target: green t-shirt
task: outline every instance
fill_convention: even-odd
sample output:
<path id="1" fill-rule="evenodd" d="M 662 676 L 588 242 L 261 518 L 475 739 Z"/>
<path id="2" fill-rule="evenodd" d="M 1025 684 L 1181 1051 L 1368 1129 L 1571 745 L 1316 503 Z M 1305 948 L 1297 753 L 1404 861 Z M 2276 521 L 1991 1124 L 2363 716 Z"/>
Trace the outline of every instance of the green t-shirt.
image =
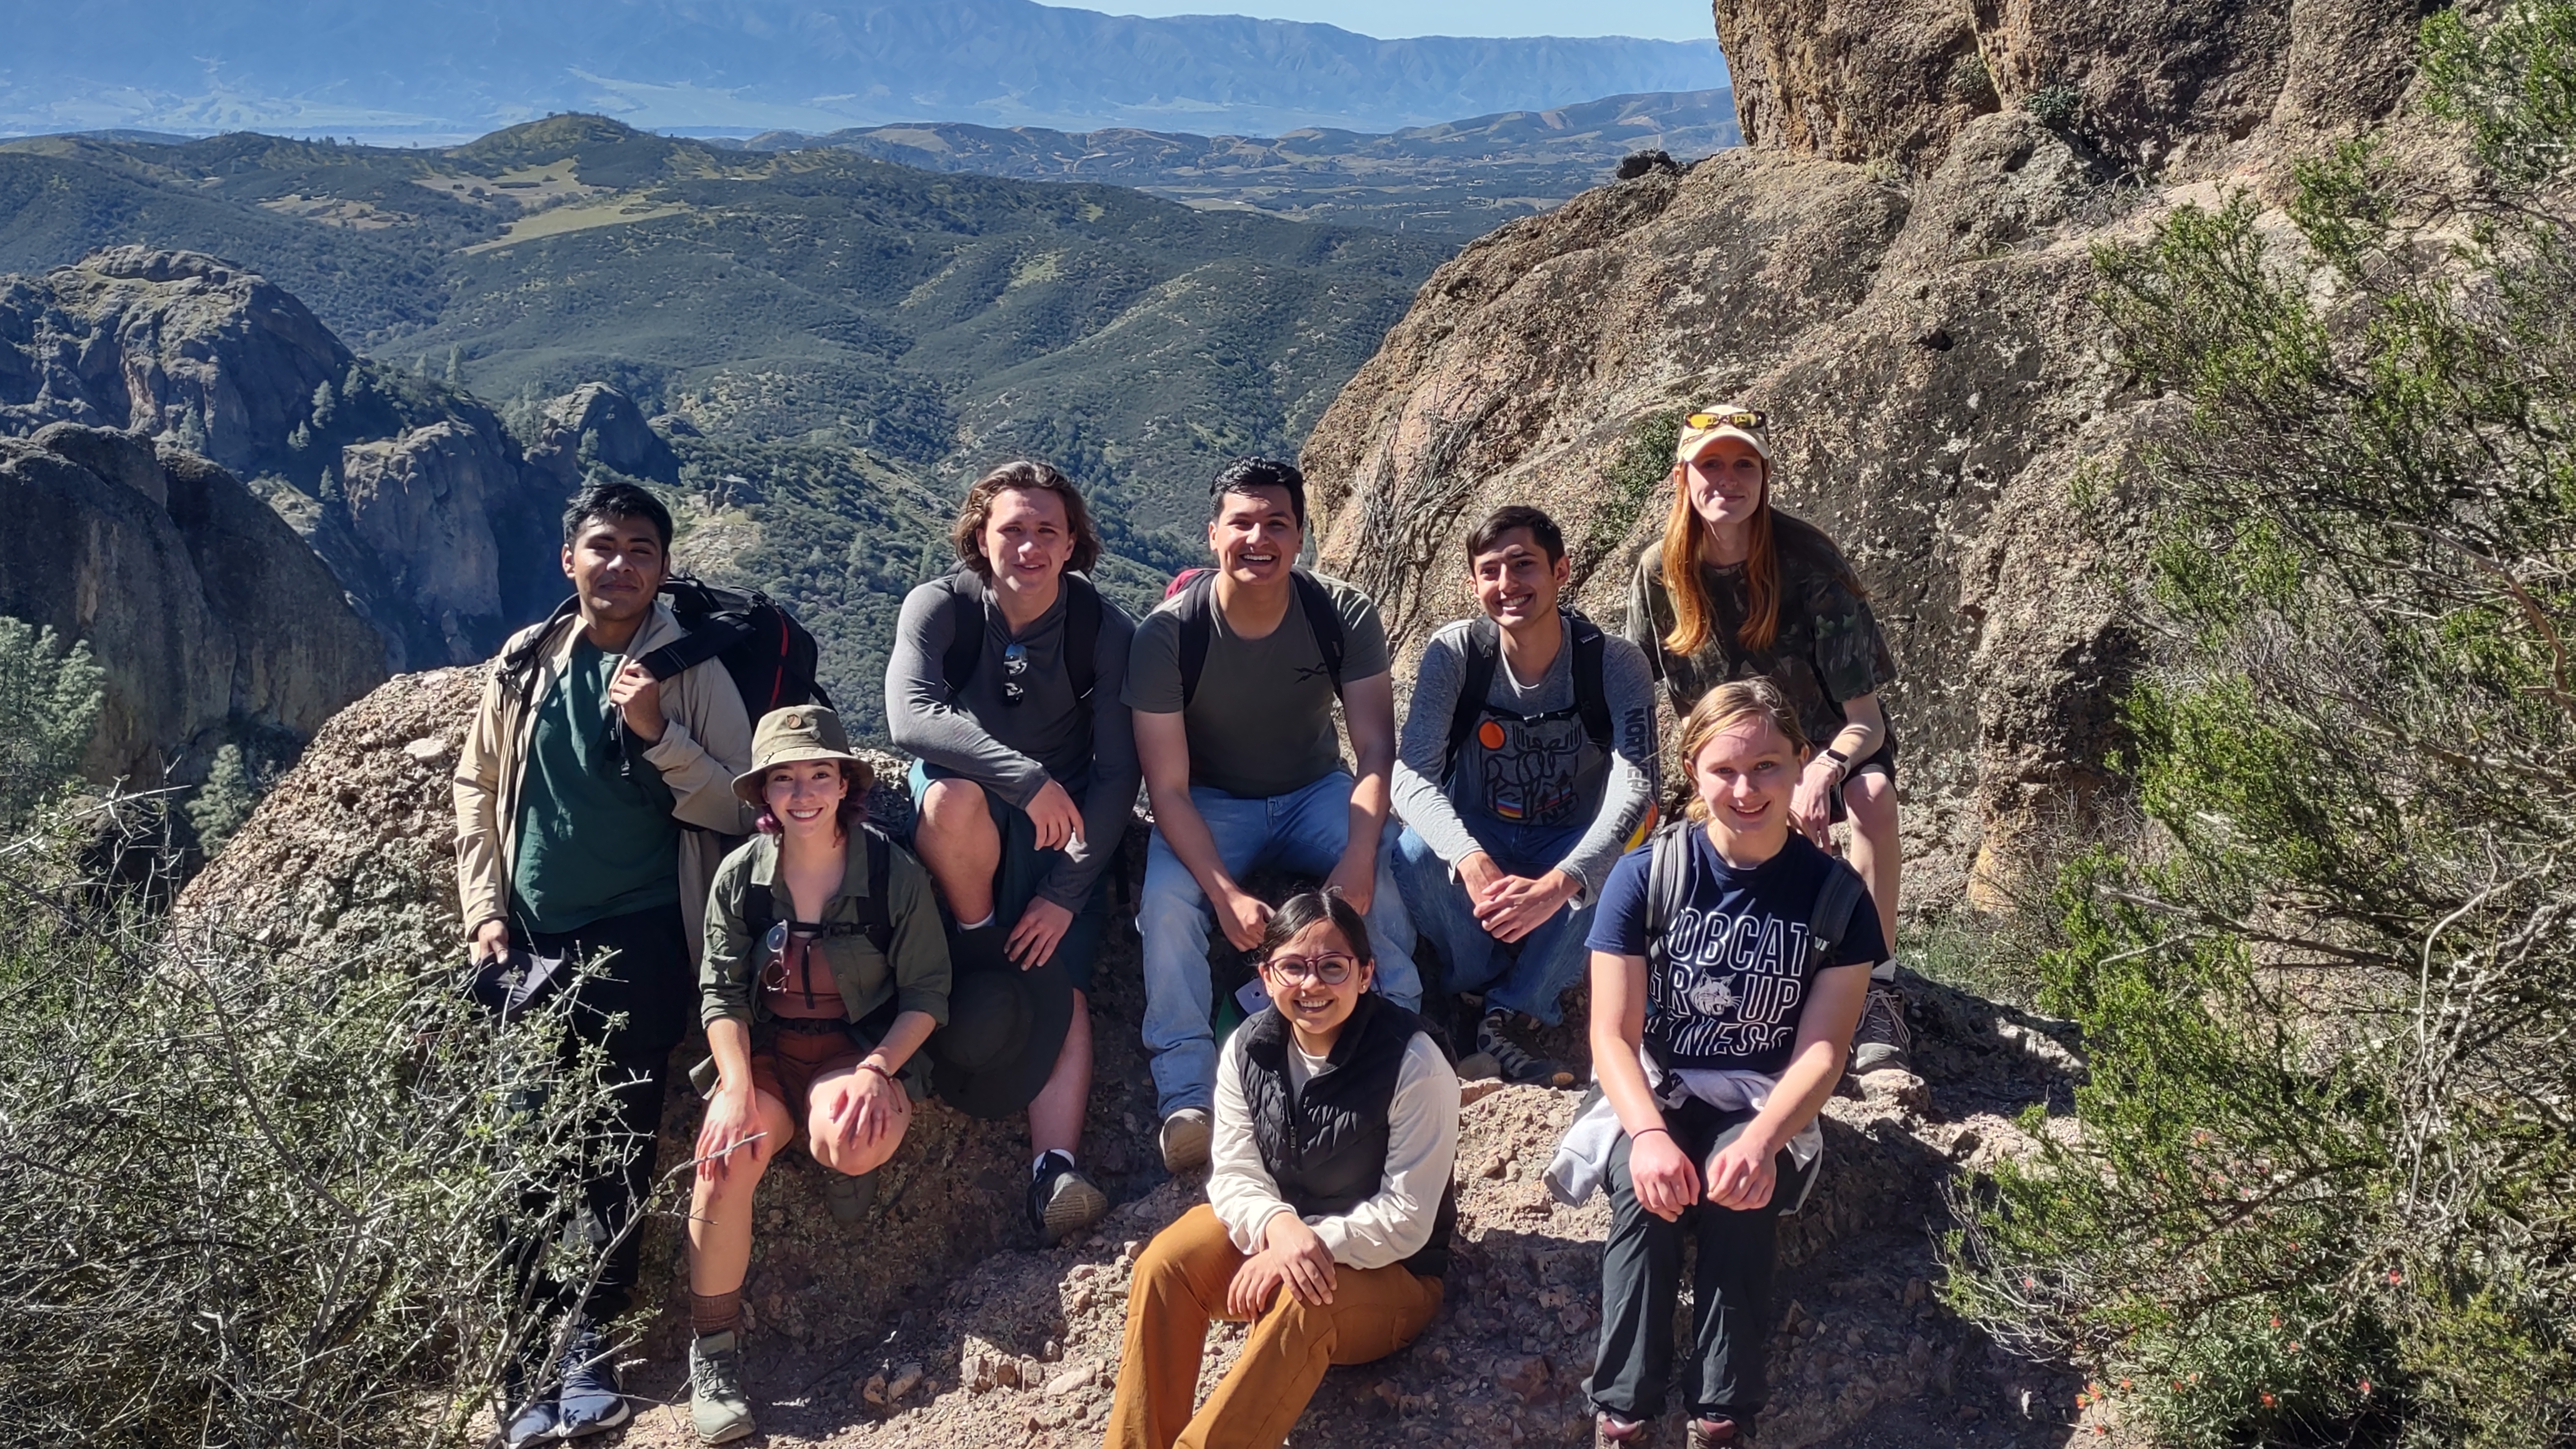
<path id="1" fill-rule="evenodd" d="M 675 800 L 657 768 L 642 758 L 643 742 L 626 731 L 608 701 L 608 687 L 624 660 L 577 639 L 567 671 L 538 703 L 520 791 L 513 877 L 516 918 L 526 929 L 546 933 L 568 932 L 602 919 L 678 902 L 677 848 L 681 827 L 671 814 Z"/>
<path id="2" fill-rule="evenodd" d="M 1259 640 L 1236 636 L 1212 598 L 1209 603 L 1212 631 L 1203 671 L 1185 712 L 1193 783 L 1242 798 L 1268 798 L 1293 793 L 1342 768 L 1333 711 L 1336 695 L 1319 644 L 1303 609 L 1292 599 L 1279 626 Z M 1179 659 L 1181 599 L 1175 598 L 1147 617 L 1133 637 L 1123 698 L 1133 710 L 1166 714 L 1184 711 Z M 1318 575 L 1344 623 L 1344 683 L 1384 674 L 1389 670 L 1388 647 L 1381 621 L 1369 596 L 1349 584 Z"/>

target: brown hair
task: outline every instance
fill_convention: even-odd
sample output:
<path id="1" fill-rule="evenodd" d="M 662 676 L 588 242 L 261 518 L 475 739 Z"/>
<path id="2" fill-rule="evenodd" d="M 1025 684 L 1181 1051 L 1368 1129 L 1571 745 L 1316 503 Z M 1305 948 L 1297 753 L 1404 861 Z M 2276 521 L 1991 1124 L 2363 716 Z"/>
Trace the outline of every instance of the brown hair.
<path id="1" fill-rule="evenodd" d="M 1662 574 L 1674 614 L 1674 625 L 1661 642 L 1675 656 L 1690 657 L 1706 645 L 1714 629 L 1714 608 L 1698 572 L 1698 544 L 1702 523 L 1691 504 L 1685 478 L 1686 464 L 1676 463 L 1672 475 L 1676 493 L 1660 547 Z M 1768 650 L 1777 640 L 1780 605 L 1780 575 L 1769 492 L 1771 465 L 1765 458 L 1762 493 L 1748 528 L 1748 555 L 1744 565 L 1748 611 L 1737 633 L 1738 642 L 1748 650 Z"/>
<path id="2" fill-rule="evenodd" d="M 873 768 L 863 762 L 844 760 L 838 762 L 845 785 L 845 796 L 834 814 L 838 831 L 843 837 L 868 818 L 867 800 L 875 781 Z M 765 789 L 770 771 L 764 771 L 761 780 L 764 798 L 755 827 L 760 834 L 782 835 L 784 827 L 773 809 L 765 803 Z M 796 761 L 773 766 L 771 770 L 790 768 Z"/>
<path id="3" fill-rule="evenodd" d="M 984 553 L 981 535 L 986 527 L 995 497 L 1004 490 L 1049 491 L 1061 498 L 1075 543 L 1066 567 L 1069 572 L 1088 572 L 1101 554 L 1101 541 L 1081 494 L 1067 477 L 1050 465 L 1025 459 L 1008 462 L 991 469 L 969 489 L 951 534 L 956 557 L 979 576 L 989 580 L 991 566 Z"/>
<path id="4" fill-rule="evenodd" d="M 1681 769 L 1692 784 L 1686 814 L 1693 822 L 1706 823 L 1710 812 L 1705 800 L 1698 795 L 1693 772 L 1697 755 L 1715 737 L 1746 717 L 1766 718 L 1802 762 L 1811 747 L 1796 715 L 1777 685 L 1765 678 L 1731 680 L 1710 690 L 1691 711 L 1681 726 L 1679 744 Z"/>

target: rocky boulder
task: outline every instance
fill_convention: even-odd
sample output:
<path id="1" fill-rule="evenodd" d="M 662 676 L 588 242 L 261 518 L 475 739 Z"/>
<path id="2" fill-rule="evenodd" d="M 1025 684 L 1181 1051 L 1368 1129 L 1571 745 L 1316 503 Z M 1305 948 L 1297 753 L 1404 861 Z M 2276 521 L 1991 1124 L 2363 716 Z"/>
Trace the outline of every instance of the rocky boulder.
<path id="1" fill-rule="evenodd" d="M 1779 502 L 1836 536 L 1866 581 L 1901 668 L 1890 711 L 1900 739 L 1911 899 L 1952 900 L 1973 867 L 2009 868 L 2067 811 L 2081 816 L 2103 789 L 2130 640 L 2098 553 L 2126 536 L 2117 519 L 2079 514 L 2073 481 L 2126 455 L 2168 421 L 2156 402 L 2129 393 L 2104 354 L 2089 249 L 2104 238 L 2142 235 L 2167 205 L 2281 183 L 2285 159 L 2386 111 L 2409 75 L 2404 8 L 2318 0 L 2234 7 L 2188 44 L 2158 26 L 2196 7 L 2118 4 L 2078 21 L 2043 3 L 1846 6 L 1835 0 L 1718 0 L 1749 148 L 1586 192 L 1553 214 L 1504 226 L 1447 263 L 1319 422 L 1306 447 L 1326 565 L 1370 587 L 1412 650 L 1452 607 L 1460 536 L 1488 508 L 1515 499 L 1547 506 L 1577 544 L 1583 606 L 1618 621 L 1633 560 L 1659 536 L 1672 490 L 1639 442 L 1695 404 L 1738 399 L 1771 413 Z M 2000 98 L 1971 103 L 1953 77 L 1977 56 L 1999 67 L 2005 92 L 2064 77 L 2089 99 L 2057 125 Z M 2142 188 L 2132 157 L 2191 155 L 2191 169 Z M 2197 90 L 2138 89 L 2149 66 L 2181 67 Z"/>
<path id="2" fill-rule="evenodd" d="M 343 378 L 353 356 L 296 298 L 249 270 L 204 254 L 125 246 L 100 252 L 38 278 L 0 277 L 0 431 L 25 432 L 58 420 L 170 438 L 244 476 L 271 464 L 292 431 L 308 419 L 317 387 Z"/>
<path id="3" fill-rule="evenodd" d="M 25 438 L 0 437 L 0 517 L 0 611 L 89 642 L 105 673 L 105 708 L 85 766 L 91 776 L 157 786 L 167 771 L 182 779 L 201 778 L 216 733 L 245 726 L 282 728 L 302 738 L 385 677 L 384 645 L 349 606 L 338 583 L 304 543 L 236 478 L 208 460 L 123 432 L 58 421 Z"/>
<path id="4" fill-rule="evenodd" d="M 589 383 L 547 404 L 540 439 L 526 451 L 529 465 L 546 471 L 568 490 L 580 484 L 584 459 L 627 475 L 667 483 L 677 483 L 679 464 L 667 441 L 648 424 L 640 410 L 625 394 L 603 383 Z"/>

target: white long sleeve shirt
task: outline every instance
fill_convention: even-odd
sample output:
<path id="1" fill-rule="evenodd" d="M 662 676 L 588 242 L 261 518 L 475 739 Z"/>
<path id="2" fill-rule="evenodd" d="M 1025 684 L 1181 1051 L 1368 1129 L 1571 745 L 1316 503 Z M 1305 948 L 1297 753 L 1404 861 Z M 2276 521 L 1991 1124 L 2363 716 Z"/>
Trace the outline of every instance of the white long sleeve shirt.
<path id="1" fill-rule="evenodd" d="M 1380 1191 L 1343 1214 L 1305 1216 L 1337 1264 L 1363 1270 L 1395 1265 L 1420 1252 L 1429 1241 L 1441 1202 L 1451 1183 L 1459 1135 L 1460 1085 L 1453 1069 L 1427 1035 L 1417 1033 L 1410 1039 L 1389 1109 L 1392 1127 Z M 1241 1031 L 1228 1036 L 1218 1064 L 1208 1192 L 1210 1203 L 1237 1249 L 1248 1254 L 1261 1250 L 1265 1227 L 1278 1212 L 1293 1212 L 1261 1157 L 1241 1083 Z M 1292 1087 L 1299 1090 L 1327 1061 L 1297 1049 L 1292 1034 L 1286 1056 Z"/>

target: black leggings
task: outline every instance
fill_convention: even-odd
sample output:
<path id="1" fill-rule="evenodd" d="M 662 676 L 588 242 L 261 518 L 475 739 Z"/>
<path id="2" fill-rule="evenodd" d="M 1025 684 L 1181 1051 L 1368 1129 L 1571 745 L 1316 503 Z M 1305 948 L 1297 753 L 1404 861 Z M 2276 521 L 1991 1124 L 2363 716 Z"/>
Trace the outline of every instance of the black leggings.
<path id="1" fill-rule="evenodd" d="M 1796 1187 L 1795 1163 L 1784 1148 L 1776 1161 L 1779 1184 L 1765 1207 L 1740 1211 L 1698 1201 L 1672 1223 L 1645 1211 L 1637 1200 L 1629 1170 L 1630 1140 L 1623 1134 L 1612 1152 L 1606 1180 L 1614 1214 L 1603 1250 L 1602 1326 L 1595 1368 L 1588 1385 L 1593 1404 L 1627 1419 L 1653 1419 L 1663 1412 L 1674 1352 L 1673 1325 L 1679 1290 L 1684 1233 L 1695 1236 L 1693 1356 L 1697 1370 L 1688 1405 L 1695 1414 L 1729 1416 L 1749 1430 L 1766 1397 L 1765 1368 L 1778 1216 Z M 1700 1165 L 1721 1131 L 1735 1119 L 1695 1099 L 1664 1113 L 1674 1143 Z"/>

